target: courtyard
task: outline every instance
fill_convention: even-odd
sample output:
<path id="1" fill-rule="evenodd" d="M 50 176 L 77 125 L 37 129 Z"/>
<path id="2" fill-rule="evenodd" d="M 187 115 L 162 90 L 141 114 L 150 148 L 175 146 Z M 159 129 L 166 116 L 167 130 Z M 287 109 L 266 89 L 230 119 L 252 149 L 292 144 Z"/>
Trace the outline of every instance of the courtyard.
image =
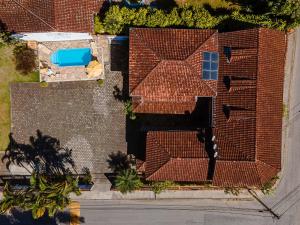
<path id="1" fill-rule="evenodd" d="M 62 41 L 54 41 L 42 42 L 37 44 L 38 55 L 40 75 L 40 81 L 50 82 L 69 81 L 80 81 L 91 80 L 104 79 L 103 51 L 102 46 L 96 43 L 98 39 L 96 38 L 91 40 Z M 65 49 L 78 49 L 83 48 L 91 49 L 91 53 L 92 61 L 86 66 L 67 66 L 61 67 L 55 64 L 50 60 L 52 55 L 56 53 L 58 50 Z"/>
<path id="2" fill-rule="evenodd" d="M 123 102 L 116 98 L 114 92 L 116 87 L 123 89 L 123 75 L 121 71 L 111 71 L 108 65 L 105 82 L 101 85 L 96 81 L 52 82 L 49 83 L 47 87 L 41 87 L 39 83 L 15 83 L 11 85 L 11 96 L 12 100 L 11 111 L 12 118 L 11 129 L 14 139 L 19 143 L 28 143 L 31 136 L 35 136 L 38 129 L 42 134 L 57 138 L 60 142 L 62 147 L 72 149 L 72 156 L 74 160 L 77 171 L 85 167 L 89 168 L 92 174 L 101 176 L 106 173 L 110 173 L 110 169 L 107 160 L 112 153 L 120 152 L 127 153 L 126 130 L 126 116 L 123 110 Z"/>

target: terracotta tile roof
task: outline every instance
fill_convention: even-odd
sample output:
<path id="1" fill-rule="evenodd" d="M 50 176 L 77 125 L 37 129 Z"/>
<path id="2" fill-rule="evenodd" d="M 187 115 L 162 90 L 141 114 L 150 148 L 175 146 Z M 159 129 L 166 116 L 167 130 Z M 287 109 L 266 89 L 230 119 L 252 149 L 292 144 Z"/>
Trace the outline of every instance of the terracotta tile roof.
<path id="1" fill-rule="evenodd" d="M 10 31 L 21 32 L 42 32 L 51 31 L 93 32 L 93 17 L 95 13 L 98 13 L 104 1 L 102 0 L 26 0 L 2 0 L 0 6 L 0 14 L 1 22 L 5 24 Z"/>
<path id="2" fill-rule="evenodd" d="M 220 54 L 220 66 L 218 86 L 218 95 L 216 99 L 216 112 L 214 133 L 219 147 L 218 150 L 219 155 L 214 173 L 213 184 L 221 186 L 260 186 L 278 173 L 281 167 L 281 142 L 282 120 L 283 88 L 285 55 L 286 49 L 286 38 L 284 33 L 278 31 L 266 29 L 255 29 L 251 30 L 241 31 L 220 34 L 219 39 L 219 52 L 224 51 L 224 46 L 233 48 L 230 63 L 228 63 L 225 54 Z M 228 81 L 224 85 L 224 80 Z"/>
<path id="3" fill-rule="evenodd" d="M 216 96 L 217 82 L 212 80 L 205 80 L 201 79 L 202 73 L 202 64 L 200 63 L 203 51 L 218 51 L 217 31 L 211 30 L 165 29 L 139 28 L 130 30 L 129 88 L 131 96 L 140 97 L 140 101 L 136 105 L 135 112 L 164 113 L 182 114 L 195 108 L 190 105 L 196 105 L 196 96 Z M 171 108 L 170 104 L 177 105 Z M 159 107 L 153 106 L 158 104 Z"/>
<path id="4" fill-rule="evenodd" d="M 244 187 L 259 187 L 276 175 L 279 171 L 275 168 L 271 166 L 260 161 L 253 162 L 241 161 L 221 161 L 217 160 L 213 180 L 213 184 L 217 186 L 229 187 L 233 186 Z"/>
<path id="5" fill-rule="evenodd" d="M 198 140 L 198 132 L 189 131 L 189 132 L 180 131 L 176 132 L 168 131 L 151 131 L 147 133 L 146 154 L 146 162 L 145 171 L 147 180 L 164 180 L 187 181 L 204 181 L 207 179 L 208 169 L 208 157 L 205 148 L 205 144 Z"/>
<path id="6" fill-rule="evenodd" d="M 284 68 L 286 47 L 286 35 L 282 32 L 266 29 L 252 29 L 218 34 L 218 40 L 219 64 L 219 74 L 217 84 L 217 96 L 211 95 L 215 100 L 213 115 L 214 121 L 211 134 L 216 137 L 215 142 L 218 147 L 218 155 L 212 180 L 214 185 L 225 186 L 260 186 L 278 173 L 281 168 L 281 140 Z M 131 67 L 130 83 L 131 93 L 137 90 L 138 95 L 135 99 L 137 112 L 144 113 L 162 112 L 167 114 L 184 112 L 184 108 L 193 109 L 192 104 L 181 105 L 176 103 L 183 99 L 183 102 L 188 102 L 190 95 L 176 96 L 176 91 L 172 92 L 172 86 L 183 92 L 189 89 L 178 85 L 181 81 L 180 77 L 184 77 L 180 70 L 184 68 L 183 64 L 175 70 L 182 76 L 176 77 L 176 73 L 170 82 L 168 79 L 171 69 L 167 72 L 166 67 L 176 68 L 175 61 L 169 60 L 160 60 L 162 53 L 156 53 L 152 50 L 157 48 L 153 40 L 156 40 L 151 28 L 147 35 L 148 29 L 139 29 L 134 31 L 143 33 L 141 37 L 152 37 L 151 48 L 145 48 L 144 40 L 139 42 L 131 37 L 130 47 L 132 55 L 130 59 Z M 171 179 L 179 181 L 188 181 L 202 180 L 208 172 L 209 158 L 188 158 L 197 150 L 206 153 L 205 144 L 200 142 L 188 142 L 192 137 L 190 132 L 186 131 L 186 137 L 182 136 L 185 131 L 175 132 L 152 132 L 147 136 L 146 163 L 146 178 L 156 180 Z M 169 146 L 176 146 L 187 154 L 183 156 L 172 158 L 168 152 Z M 151 77 L 160 64 L 164 65 L 158 74 L 164 74 L 165 80 L 157 75 Z M 168 58 L 172 57 L 176 58 L 175 53 L 163 55 Z M 186 30 L 181 30 L 176 36 L 181 37 Z M 154 63 L 150 66 L 146 63 L 148 58 Z M 193 95 L 197 94 L 197 90 L 189 90 Z M 165 35 L 159 28 L 159 37 Z M 133 51 L 137 46 L 142 51 Z M 194 150 L 189 152 L 185 146 Z M 181 47 L 176 47 L 178 51 L 182 51 Z M 230 54 L 224 50 L 230 48 Z M 194 82 L 196 88 L 202 88 Z M 193 143 L 194 147 L 189 146 L 188 143 Z M 161 43 L 160 48 L 166 48 Z M 168 40 L 163 36 L 162 40 Z M 165 94 L 162 90 L 167 90 Z"/>

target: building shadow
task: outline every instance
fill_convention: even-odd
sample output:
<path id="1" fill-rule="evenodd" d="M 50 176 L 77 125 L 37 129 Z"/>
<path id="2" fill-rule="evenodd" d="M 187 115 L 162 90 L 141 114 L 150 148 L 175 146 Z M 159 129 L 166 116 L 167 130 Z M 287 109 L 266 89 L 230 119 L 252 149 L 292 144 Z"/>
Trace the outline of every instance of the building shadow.
<path id="1" fill-rule="evenodd" d="M 111 40 L 110 49 L 110 67 L 111 71 L 120 71 L 123 73 L 128 73 L 129 45 L 129 41 L 126 39 L 116 39 L 119 37 L 115 37 L 117 38 Z"/>
<path id="2" fill-rule="evenodd" d="M 123 102 L 129 100 L 129 47 L 129 41 L 127 40 L 112 40 L 110 46 L 110 70 L 113 71 L 118 71 L 122 73 L 123 83 L 122 87 L 114 86 L 113 95 L 114 96 L 116 100 Z"/>
<path id="3" fill-rule="evenodd" d="M 22 212 L 16 209 L 13 209 L 10 215 L 0 215 L 0 224 L 7 225 L 53 225 L 70 224 L 71 218 L 71 217 L 70 213 L 66 211 L 64 212 L 59 212 L 54 216 L 56 217 L 50 218 L 47 214 L 42 217 L 38 219 L 33 219 L 32 215 L 33 214 L 29 211 Z M 81 223 L 85 223 L 85 221 L 84 217 L 78 217 L 80 218 L 75 218 Z M 73 215 L 71 219 L 74 219 Z"/>
<path id="4" fill-rule="evenodd" d="M 184 114 L 138 114 L 137 119 L 133 121 L 128 118 L 126 125 L 126 138 L 128 146 L 128 154 L 133 154 L 136 160 L 140 162 L 145 162 L 146 158 L 146 145 L 147 133 L 150 131 L 199 131 L 199 141 L 206 144 L 205 148 L 209 157 L 209 158 L 213 158 L 214 152 L 212 152 L 212 143 L 206 143 L 206 140 L 211 139 L 211 134 L 206 133 L 206 128 L 210 128 L 212 123 L 212 98 L 198 98 L 198 99 L 192 112 L 187 112 Z M 212 172 L 209 173 L 208 177 L 210 177 L 214 170 L 213 161 L 211 161 L 210 167 Z M 200 134 L 203 129 L 203 135 Z"/>

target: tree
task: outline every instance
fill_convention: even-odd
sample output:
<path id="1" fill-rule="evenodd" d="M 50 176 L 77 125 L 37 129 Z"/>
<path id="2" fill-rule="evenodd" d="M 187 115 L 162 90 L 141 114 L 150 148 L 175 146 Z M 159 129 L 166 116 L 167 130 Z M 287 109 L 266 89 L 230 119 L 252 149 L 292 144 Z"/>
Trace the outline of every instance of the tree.
<path id="1" fill-rule="evenodd" d="M 172 181 L 164 181 L 160 182 L 152 182 L 151 185 L 151 189 L 153 192 L 155 196 L 155 200 L 156 199 L 156 195 L 159 194 L 165 190 L 175 185 L 176 184 Z"/>
<path id="2" fill-rule="evenodd" d="M 47 210 L 49 216 L 53 217 L 57 211 L 62 210 L 70 204 L 71 200 L 69 196 L 70 193 L 75 193 L 76 195 L 80 195 L 80 191 L 78 187 L 78 178 L 75 178 L 71 175 L 67 175 L 58 177 L 50 178 L 44 175 L 40 175 L 32 174 L 30 180 L 30 185 L 25 189 L 18 190 L 14 189 L 7 183 L 5 186 L 3 194 L 4 197 L 0 204 L 0 212 L 5 213 L 16 207 L 25 210 L 31 210 L 33 218 L 36 219 L 42 217 Z"/>
<path id="3" fill-rule="evenodd" d="M 121 171 L 119 175 L 117 175 L 115 183 L 116 188 L 122 193 L 132 192 L 133 191 L 140 188 L 143 185 L 135 170 L 129 169 Z"/>
<path id="4" fill-rule="evenodd" d="M 54 216 L 57 211 L 62 210 L 71 203 L 70 194 L 73 193 L 80 196 L 80 191 L 78 185 L 78 175 L 75 169 L 75 166 L 71 156 L 72 151 L 61 147 L 59 141 L 52 137 L 43 134 L 39 131 L 37 131 L 37 137 L 30 137 L 30 144 L 18 144 L 10 134 L 10 143 L 1 161 L 7 160 L 6 165 L 8 169 L 11 163 L 22 167 L 31 173 L 30 179 L 30 183 L 26 188 L 18 189 L 15 188 L 8 183 L 6 183 L 3 193 L 3 198 L 0 204 L 0 213 L 4 213 L 8 212 L 13 208 L 18 208 L 22 210 L 31 210 L 34 219 L 39 218 L 47 212 L 50 217 Z"/>
<path id="5" fill-rule="evenodd" d="M 22 73 L 25 74 L 27 74 L 35 70 L 36 68 L 36 55 L 34 51 L 35 50 L 30 49 L 26 44 L 21 43 L 16 45 L 13 52 L 15 57 L 16 63 L 16 69 Z"/>

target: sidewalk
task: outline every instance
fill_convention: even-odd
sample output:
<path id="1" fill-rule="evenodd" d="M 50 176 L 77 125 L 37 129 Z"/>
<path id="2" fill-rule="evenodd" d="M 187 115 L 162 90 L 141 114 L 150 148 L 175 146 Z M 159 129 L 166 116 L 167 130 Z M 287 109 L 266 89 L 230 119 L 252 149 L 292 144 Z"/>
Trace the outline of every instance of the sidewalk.
<path id="1" fill-rule="evenodd" d="M 247 191 L 243 191 L 237 196 L 229 194 L 225 194 L 223 190 L 201 190 L 183 191 L 179 190 L 173 191 L 169 190 L 161 193 L 156 196 L 156 199 L 202 199 L 227 200 L 225 199 L 232 200 L 237 200 L 250 201 L 255 200 L 251 196 Z M 156 195 L 151 191 L 137 191 L 127 194 L 123 194 L 118 191 L 107 191 L 103 192 L 95 191 L 87 191 L 82 193 L 80 196 L 70 196 L 75 200 L 146 200 L 144 199 L 150 200 L 154 200 Z"/>

